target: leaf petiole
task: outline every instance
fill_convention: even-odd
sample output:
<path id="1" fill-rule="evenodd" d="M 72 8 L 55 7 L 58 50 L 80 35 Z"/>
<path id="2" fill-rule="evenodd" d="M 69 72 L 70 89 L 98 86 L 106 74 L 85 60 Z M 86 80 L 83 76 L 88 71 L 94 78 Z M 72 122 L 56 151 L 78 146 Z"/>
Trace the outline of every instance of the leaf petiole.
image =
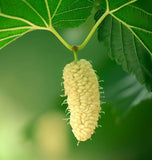
<path id="1" fill-rule="evenodd" d="M 76 51 L 80 51 L 81 50 L 86 46 L 88 42 L 91 38 L 94 33 L 98 27 L 108 14 L 112 14 L 112 13 L 117 11 L 122 8 L 128 5 L 137 1 L 138 0 L 133 0 L 129 2 L 124 4 L 118 8 L 110 11 L 109 5 L 109 1 L 107 0 L 106 1 L 107 8 L 105 12 L 96 23 L 91 30 L 85 39 L 82 43 L 82 44 L 78 46 Z M 51 24 L 51 28 L 49 29 L 63 44 L 63 45 L 71 51 L 74 51 L 74 52 L 74 56 L 76 52 L 75 52 L 72 46 L 67 43 L 59 34 L 54 28 Z"/>
<path id="2" fill-rule="evenodd" d="M 72 51 L 73 51 L 72 46 L 67 43 L 59 34 L 52 26 L 50 29 L 50 30 L 61 42 L 65 47 Z"/>
<path id="3" fill-rule="evenodd" d="M 81 45 L 77 47 L 77 51 L 80 51 L 81 50 L 87 45 L 88 41 L 89 41 L 96 30 L 97 28 L 100 24 L 105 18 L 109 13 L 108 9 L 100 18 L 93 27 L 86 38 Z M 51 28 L 47 29 L 49 30 L 58 38 L 65 47 L 71 51 L 74 51 L 75 62 L 77 62 L 77 59 L 75 55 L 76 55 L 76 53 L 71 45 L 68 44 L 61 36 L 54 28 L 52 25 Z"/>
<path id="4" fill-rule="evenodd" d="M 93 27 L 86 38 L 80 46 L 78 46 L 78 51 L 83 49 L 87 44 L 90 39 L 96 30 L 97 28 L 100 24 L 105 18 L 109 13 L 109 11 L 106 11 L 100 18 Z"/>

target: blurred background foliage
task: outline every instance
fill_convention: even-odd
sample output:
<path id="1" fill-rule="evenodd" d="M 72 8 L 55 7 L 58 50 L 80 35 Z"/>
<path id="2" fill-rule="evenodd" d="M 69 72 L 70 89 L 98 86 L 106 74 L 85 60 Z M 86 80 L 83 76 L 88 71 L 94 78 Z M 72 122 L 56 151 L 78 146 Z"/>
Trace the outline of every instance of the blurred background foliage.
<path id="1" fill-rule="evenodd" d="M 96 33 L 84 50 L 78 52 L 78 58 L 85 58 L 91 62 L 99 77 L 99 80 L 105 80 L 99 84 L 104 87 L 105 97 L 100 99 L 107 103 L 102 106 L 102 110 L 106 113 L 101 115 L 99 122 L 103 127 L 96 129 L 96 133 L 92 136 L 92 140 L 86 142 L 82 142 L 77 148 L 77 142 L 71 131 L 71 127 L 67 124 L 66 117 L 66 105 L 60 106 L 65 98 L 59 96 L 64 93 L 61 85 L 62 79 L 62 71 L 65 65 L 73 60 L 72 52 L 68 51 L 52 34 L 46 31 L 34 31 L 25 35 L 0 51 L 0 160 L 74 160 L 78 159 L 89 160 L 143 160 L 152 158 L 151 152 L 152 148 L 152 94 L 147 92 L 144 86 L 139 84 L 133 75 L 129 75 L 122 70 L 117 64 L 109 59 L 104 49 L 103 44 L 98 42 Z M 59 30 L 64 38 L 72 44 L 83 41 L 92 23 L 87 23 L 76 29 Z"/>

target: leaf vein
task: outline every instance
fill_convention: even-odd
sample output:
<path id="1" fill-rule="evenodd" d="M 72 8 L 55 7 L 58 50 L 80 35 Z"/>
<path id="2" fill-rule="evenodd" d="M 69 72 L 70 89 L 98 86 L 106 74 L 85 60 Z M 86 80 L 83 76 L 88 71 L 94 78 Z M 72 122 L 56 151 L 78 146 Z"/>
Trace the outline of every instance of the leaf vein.
<path id="1" fill-rule="evenodd" d="M 25 4 L 37 14 L 41 19 L 45 25 L 47 28 L 48 26 L 48 25 L 46 21 L 44 19 L 39 13 L 30 3 L 25 0 L 22 0 Z"/>
<path id="2" fill-rule="evenodd" d="M 0 13 L 0 16 L 7 18 L 12 19 L 18 20 L 28 24 L 32 26 L 36 26 L 36 25 L 29 21 L 23 18 L 18 17 L 9 15 L 2 13 Z"/>
<path id="3" fill-rule="evenodd" d="M 52 21 L 57 12 L 62 2 L 62 0 L 59 0 L 59 2 L 53 14 L 52 19 Z"/>
<path id="4" fill-rule="evenodd" d="M 129 24 L 130 28 L 132 28 L 143 31 L 144 32 L 148 32 L 146 33 L 152 34 L 152 31 L 149 31 L 149 30 L 138 27 L 130 25 Z"/>
<path id="5" fill-rule="evenodd" d="M 113 17 L 127 27 L 133 34 L 140 42 L 148 52 L 152 55 L 152 53 L 148 47 L 146 45 L 140 38 L 131 28 L 128 24 L 123 21 L 111 13 L 110 13 Z"/>
<path id="6" fill-rule="evenodd" d="M 20 36 L 17 36 L 12 40 L 7 43 L 1 47 L 0 48 L 1 49 L 5 47 L 7 45 L 14 41 L 21 36 L 31 31 L 33 30 L 29 30 L 21 34 L 20 35 Z M 13 38 L 13 37 L 12 36 L 12 38 Z"/>
<path id="7" fill-rule="evenodd" d="M 124 4 L 117 8 L 110 11 L 110 13 L 113 13 L 117 11 L 126 6 L 128 6 L 128 5 L 133 3 L 137 1 L 138 0 L 134 0 L 130 1 Z"/>
<path id="8" fill-rule="evenodd" d="M 128 5 L 131 7 L 139 10 L 145 13 L 146 14 L 150 15 L 151 17 L 152 15 L 152 13 L 150 13 L 138 7 L 132 5 Z"/>
<path id="9" fill-rule="evenodd" d="M 77 8 L 69 10 L 55 14 L 57 15 L 55 16 L 59 15 L 64 14 L 75 11 L 87 8 L 91 8 L 93 6 L 87 6 L 85 7 Z"/>
<path id="10" fill-rule="evenodd" d="M 32 27 L 30 26 L 26 26 L 22 27 L 16 27 L 3 29 L 0 29 L 0 32 L 10 31 L 24 29 L 32 29 Z"/>
<path id="11" fill-rule="evenodd" d="M 65 20 L 60 20 L 52 24 L 55 25 L 61 22 L 66 22 L 79 21 L 85 21 L 87 19 L 69 19 Z"/>
<path id="12" fill-rule="evenodd" d="M 138 56 L 136 56 L 138 60 L 139 64 L 141 68 L 141 72 L 144 74 L 143 70 L 145 71 L 146 74 L 148 75 L 149 77 L 152 78 L 152 75 L 149 70 L 143 64 L 140 63 Z M 137 55 L 137 49 L 136 49 L 137 48 L 135 43 L 135 36 L 133 36 L 133 42 L 134 42 L 135 50 L 136 50 L 136 55 Z M 144 69 L 142 70 L 142 69 Z M 143 82 L 144 83 L 144 82 Z"/>
<path id="13" fill-rule="evenodd" d="M 79 3 L 79 0 L 75 0 L 75 1 L 71 3 L 71 6 L 77 3 L 78 1 Z"/>
<path id="14" fill-rule="evenodd" d="M 49 21 L 49 25 L 52 26 L 52 23 L 50 10 L 48 3 L 48 0 L 45 0 L 46 7 L 48 14 Z"/>
<path id="15" fill-rule="evenodd" d="M 18 36 L 22 35 L 20 34 L 15 34 L 17 35 L 13 35 L 0 39 L 0 42 L 5 40 L 8 39 Z"/>

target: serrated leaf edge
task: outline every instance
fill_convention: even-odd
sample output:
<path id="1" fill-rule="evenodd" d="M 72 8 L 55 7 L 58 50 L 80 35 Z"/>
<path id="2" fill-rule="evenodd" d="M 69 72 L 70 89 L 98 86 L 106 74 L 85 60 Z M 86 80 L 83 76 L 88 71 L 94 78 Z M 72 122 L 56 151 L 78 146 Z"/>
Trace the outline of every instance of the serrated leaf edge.
<path id="1" fill-rule="evenodd" d="M 110 13 L 110 15 L 124 25 L 129 29 L 132 33 L 139 41 L 150 54 L 152 55 L 152 52 L 150 50 L 144 43 L 136 33 L 132 30 L 130 25 L 129 25 L 125 22 L 120 19 L 112 13 Z"/>

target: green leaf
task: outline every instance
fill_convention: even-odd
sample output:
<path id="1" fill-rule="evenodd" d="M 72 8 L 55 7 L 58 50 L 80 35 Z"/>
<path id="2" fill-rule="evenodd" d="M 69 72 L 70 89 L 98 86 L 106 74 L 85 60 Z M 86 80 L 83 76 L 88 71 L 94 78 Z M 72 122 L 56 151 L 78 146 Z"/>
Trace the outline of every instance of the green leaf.
<path id="1" fill-rule="evenodd" d="M 123 5 L 131 1 L 132 0 L 107 0 L 107 1 L 109 5 L 110 10 L 112 10 L 118 8 Z M 100 4 L 101 8 L 102 8 L 106 9 L 107 7 L 106 0 L 99 0 L 98 3 Z"/>
<path id="2" fill-rule="evenodd" d="M 128 1 L 118 0 L 116 5 L 113 0 L 109 0 L 110 11 L 108 16 L 104 20 L 101 24 L 98 29 L 98 37 L 99 41 L 104 41 L 106 47 L 110 57 L 116 61 L 120 65 L 121 65 L 124 70 L 130 73 L 134 73 L 139 82 L 146 85 L 147 89 L 152 92 L 152 44 L 151 46 L 152 38 L 152 14 L 147 11 L 143 9 L 138 7 L 139 5 L 139 1 L 137 6 L 136 3 L 132 3 Z M 95 18 L 96 21 L 101 17 L 104 12 L 102 8 L 96 13 Z M 144 3 L 148 2 L 146 0 Z"/>
<path id="3" fill-rule="evenodd" d="M 91 0 L 82 0 L 84 1 L 78 0 L 75 1 L 71 0 L 37 0 L 39 1 L 31 0 L 0 0 L 0 49 L 2 48 L 17 38 L 28 32 L 33 30 L 40 29 L 50 30 L 51 27 L 63 28 L 66 27 L 75 27 L 85 22 L 89 15 L 93 6 L 93 1 Z"/>

